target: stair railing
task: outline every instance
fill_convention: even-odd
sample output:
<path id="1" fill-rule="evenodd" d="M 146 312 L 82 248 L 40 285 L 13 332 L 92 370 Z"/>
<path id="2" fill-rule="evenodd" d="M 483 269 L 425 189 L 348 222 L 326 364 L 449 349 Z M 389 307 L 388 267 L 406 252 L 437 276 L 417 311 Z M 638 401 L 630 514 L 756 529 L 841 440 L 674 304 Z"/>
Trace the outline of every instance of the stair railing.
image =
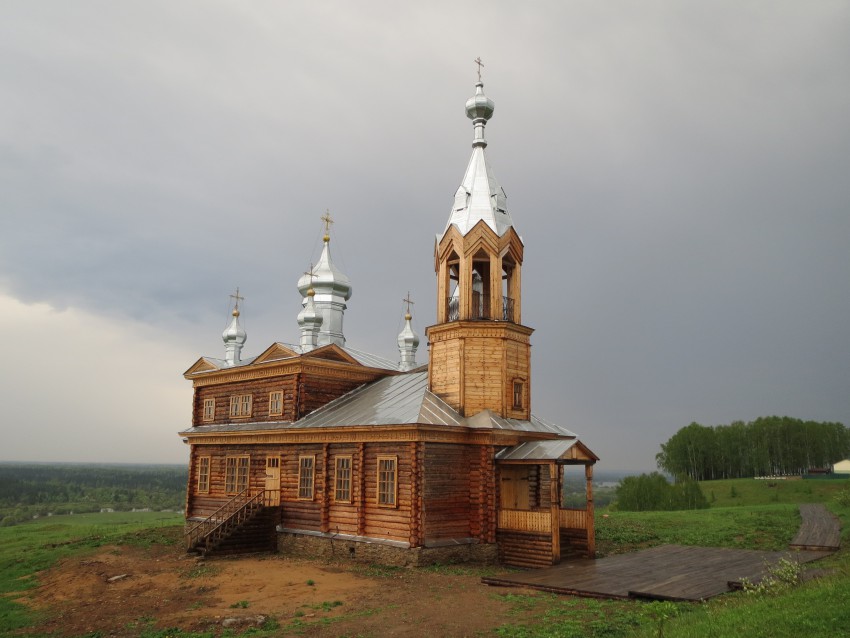
<path id="1" fill-rule="evenodd" d="M 205 519 L 186 532 L 187 549 L 191 550 L 202 543 L 207 551 L 212 548 L 232 532 L 237 527 L 251 518 L 265 505 L 265 490 L 260 490 L 256 495 L 250 496 L 250 490 L 246 488 Z"/>

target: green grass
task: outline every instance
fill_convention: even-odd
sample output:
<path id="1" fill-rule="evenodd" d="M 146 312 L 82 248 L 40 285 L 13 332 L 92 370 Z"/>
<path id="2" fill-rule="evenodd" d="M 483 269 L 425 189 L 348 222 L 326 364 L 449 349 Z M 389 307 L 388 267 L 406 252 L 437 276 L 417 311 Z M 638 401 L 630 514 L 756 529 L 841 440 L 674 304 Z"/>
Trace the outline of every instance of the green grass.
<path id="1" fill-rule="evenodd" d="M 793 505 L 760 505 L 756 506 L 668 512 L 613 512 L 596 516 L 596 533 L 597 545 L 600 555 L 625 552 L 663 544 L 679 544 L 700 546 L 776 550 L 784 549 L 792 539 L 800 524 L 798 508 Z"/>
<path id="2" fill-rule="evenodd" d="M 534 595 L 509 594 L 498 596 L 508 605 L 510 613 L 534 619 L 505 624 L 496 629 L 496 636 L 515 638 L 548 638 L 552 637 L 575 638 L 612 638 L 625 637 L 646 622 L 642 605 L 624 601 L 606 601 L 558 596 L 551 594 Z"/>
<path id="3" fill-rule="evenodd" d="M 182 515 L 170 513 L 142 512 L 124 512 L 120 513 L 55 516 L 0 529 L 0 634 L 30 625 L 36 618 L 31 610 L 13 599 L 25 595 L 27 590 L 36 586 L 36 573 L 49 567 L 62 558 L 91 551 L 105 544 L 120 542 L 148 546 L 154 543 L 168 542 L 177 536 L 167 530 L 183 523 Z"/>
<path id="4" fill-rule="evenodd" d="M 778 485 L 781 500 L 787 499 L 796 502 L 823 502 L 842 522 L 842 550 L 809 566 L 826 572 L 822 577 L 778 593 L 758 595 L 739 593 L 717 597 L 703 604 L 685 606 L 689 611 L 667 621 L 663 630 L 664 638 L 736 638 L 743 635 L 749 638 L 786 637 L 790 638 L 846 635 L 850 620 L 850 547 L 850 506 L 840 504 L 837 498 L 838 492 L 850 488 L 849 481 L 813 481 L 786 481 Z M 733 486 L 743 504 L 736 507 L 723 507 L 713 511 L 730 513 L 755 511 L 772 507 L 746 505 L 753 502 L 776 501 L 769 490 L 777 489 L 762 486 L 760 480 L 720 481 L 703 483 L 707 495 L 712 488 L 728 495 Z M 657 624 L 643 624 L 632 635 L 638 638 L 657 637 Z M 741 531 L 752 536 L 752 528 Z M 774 509 L 787 506 L 774 504 Z"/>
<path id="5" fill-rule="evenodd" d="M 821 503 L 830 501 L 840 491 L 850 486 L 850 480 L 811 480 L 789 479 L 783 480 L 729 479 L 731 480 L 700 481 L 700 486 L 711 507 L 730 507 L 773 504 Z"/>

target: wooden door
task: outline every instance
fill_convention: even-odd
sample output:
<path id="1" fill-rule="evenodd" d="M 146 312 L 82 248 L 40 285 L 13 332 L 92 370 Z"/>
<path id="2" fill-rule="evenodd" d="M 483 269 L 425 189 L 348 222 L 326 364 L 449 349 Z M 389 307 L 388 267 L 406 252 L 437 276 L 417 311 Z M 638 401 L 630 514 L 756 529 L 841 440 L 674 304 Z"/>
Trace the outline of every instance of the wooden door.
<path id="1" fill-rule="evenodd" d="M 520 466 L 501 466 L 501 489 L 500 506 L 504 509 L 530 510 L 529 483 L 529 466 L 518 465 Z"/>
<path id="2" fill-rule="evenodd" d="M 270 507 L 280 505 L 280 456 L 267 456 L 266 461 L 265 488 L 265 505 Z"/>

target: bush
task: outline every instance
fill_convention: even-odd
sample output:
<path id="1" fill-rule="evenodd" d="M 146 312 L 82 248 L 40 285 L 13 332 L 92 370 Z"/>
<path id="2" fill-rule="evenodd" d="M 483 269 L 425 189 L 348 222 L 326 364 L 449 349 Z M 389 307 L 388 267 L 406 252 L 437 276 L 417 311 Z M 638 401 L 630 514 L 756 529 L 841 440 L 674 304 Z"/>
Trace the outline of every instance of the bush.
<path id="1" fill-rule="evenodd" d="M 656 472 L 635 477 L 627 477 L 621 480 L 617 488 L 616 509 L 622 511 L 667 511 L 697 509 L 705 509 L 710 506 L 698 483 L 688 478 L 679 479 L 675 484 L 670 484 L 665 477 Z"/>

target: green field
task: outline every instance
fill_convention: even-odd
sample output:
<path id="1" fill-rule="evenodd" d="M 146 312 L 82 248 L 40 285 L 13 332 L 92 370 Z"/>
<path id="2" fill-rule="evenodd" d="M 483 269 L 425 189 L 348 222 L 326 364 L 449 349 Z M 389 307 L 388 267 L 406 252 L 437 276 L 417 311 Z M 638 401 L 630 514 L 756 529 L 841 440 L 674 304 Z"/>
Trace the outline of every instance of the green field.
<path id="1" fill-rule="evenodd" d="M 71 555 L 79 554 L 116 541 L 134 543 L 168 542 L 163 530 L 183 525 L 183 515 L 168 513 L 143 512 L 106 513 L 54 516 L 10 527 L 0 527 L 0 635 L 5 635 L 12 630 L 31 625 L 34 619 L 30 611 L 14 599 L 36 585 L 36 573 Z"/>
<path id="2" fill-rule="evenodd" d="M 550 637 L 689 637 L 819 637 L 847 635 L 850 617 L 850 554 L 845 549 L 815 564 L 826 573 L 820 578 L 788 589 L 758 594 L 737 593 L 721 596 L 702 604 L 686 604 L 600 601 L 542 594 L 510 594 L 499 597 L 508 612 L 515 609 L 520 620 L 498 627 L 493 635 L 532 638 Z M 799 517 L 795 502 L 823 502 L 843 520 L 842 543 L 850 543 L 850 481 L 790 481 L 771 487 L 760 481 L 744 479 L 702 483 L 702 487 L 713 503 L 709 510 L 635 513 L 598 511 L 597 516 L 598 543 L 603 552 L 621 552 L 666 543 L 770 549 L 783 549 L 798 529 Z M 0 636 L 32 625 L 36 620 L 29 609 L 13 601 L 17 594 L 35 585 L 35 573 L 68 556 L 83 554 L 105 544 L 119 542 L 145 545 L 176 542 L 182 520 L 179 515 L 156 513 L 116 513 L 52 517 L 0 530 Z M 177 638 L 188 638 L 194 635 L 172 629 L 167 635 Z M 137 634 L 143 638 L 161 638 L 160 632 Z M 255 635 L 274 636 L 277 632 L 253 630 Z M 837 498 L 842 492 L 848 497 L 842 502 Z"/>

